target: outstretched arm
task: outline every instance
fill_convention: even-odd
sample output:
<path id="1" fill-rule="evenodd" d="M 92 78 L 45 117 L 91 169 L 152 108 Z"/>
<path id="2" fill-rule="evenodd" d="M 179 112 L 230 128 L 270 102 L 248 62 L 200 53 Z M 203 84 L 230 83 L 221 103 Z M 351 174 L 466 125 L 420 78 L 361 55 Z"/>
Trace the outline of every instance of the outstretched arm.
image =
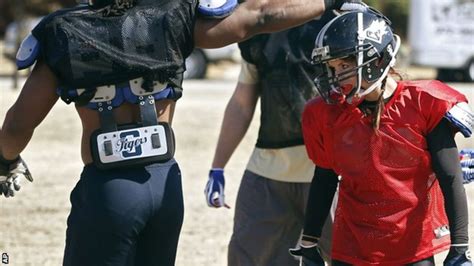
<path id="1" fill-rule="evenodd" d="M 214 48 L 224 46 L 231 43 L 240 42 L 256 34 L 281 30 L 302 24 L 322 14 L 327 6 L 333 5 L 337 2 L 344 2 L 339 0 L 333 1 L 325 0 L 248 0 L 240 5 L 231 15 L 224 19 L 220 20 L 198 18 L 194 32 L 196 46 L 204 48 Z"/>
<path id="2" fill-rule="evenodd" d="M 57 82 L 56 78 L 47 65 L 41 62 L 38 62 L 25 84 L 17 100 L 7 113 L 0 132 L 0 154 L 5 159 L 12 160 L 18 157 L 20 153 L 26 146 L 30 140 L 35 129 L 45 117 L 57 101 L 58 97 L 55 92 L 57 86 Z"/>

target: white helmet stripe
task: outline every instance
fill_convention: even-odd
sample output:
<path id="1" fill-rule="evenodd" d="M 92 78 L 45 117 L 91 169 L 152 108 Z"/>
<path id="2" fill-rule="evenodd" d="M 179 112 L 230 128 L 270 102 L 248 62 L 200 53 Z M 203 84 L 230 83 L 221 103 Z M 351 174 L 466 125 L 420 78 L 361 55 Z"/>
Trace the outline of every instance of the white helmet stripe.
<path id="1" fill-rule="evenodd" d="M 359 48 L 358 57 L 357 67 L 360 69 L 358 69 L 357 88 L 355 94 L 357 95 L 359 92 L 361 87 L 362 81 L 362 67 L 361 67 L 364 61 L 364 50 Z M 358 13 L 358 32 L 357 36 L 358 36 L 359 47 L 363 47 L 365 37 L 363 37 L 363 13 Z"/>
<path id="2" fill-rule="evenodd" d="M 315 43 L 315 47 L 323 47 L 323 42 L 324 38 L 323 37 L 325 36 L 326 32 L 329 27 L 335 20 L 336 19 L 333 19 L 325 25 L 320 31 L 316 38 Z"/>
<path id="3" fill-rule="evenodd" d="M 351 104 L 354 97 L 359 97 L 359 93 L 361 89 L 362 81 L 362 66 L 364 62 L 364 53 L 363 49 L 358 48 L 359 50 L 357 54 L 357 81 L 356 88 L 355 88 L 351 91 L 349 95 L 346 96 L 346 101 Z M 363 47 L 364 42 L 363 27 L 363 13 L 357 13 L 357 24 L 358 32 L 357 30 L 358 45 L 359 47 Z"/>

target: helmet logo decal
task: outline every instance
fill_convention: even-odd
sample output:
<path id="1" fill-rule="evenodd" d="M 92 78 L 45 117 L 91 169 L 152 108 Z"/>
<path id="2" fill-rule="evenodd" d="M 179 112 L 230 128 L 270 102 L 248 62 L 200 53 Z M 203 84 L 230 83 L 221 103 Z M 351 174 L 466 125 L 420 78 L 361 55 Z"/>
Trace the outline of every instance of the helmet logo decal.
<path id="1" fill-rule="evenodd" d="M 384 35 L 388 33 L 387 28 L 386 22 L 383 20 L 374 20 L 368 28 L 364 30 L 363 35 L 363 37 L 369 40 L 371 40 L 378 43 L 381 43 Z"/>

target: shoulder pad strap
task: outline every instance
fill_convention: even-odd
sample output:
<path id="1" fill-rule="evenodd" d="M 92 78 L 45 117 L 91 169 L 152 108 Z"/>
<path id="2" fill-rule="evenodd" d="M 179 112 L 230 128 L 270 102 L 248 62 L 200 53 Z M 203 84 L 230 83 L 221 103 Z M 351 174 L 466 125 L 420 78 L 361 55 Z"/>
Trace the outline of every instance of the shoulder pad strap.
<path id="1" fill-rule="evenodd" d="M 17 53 L 16 58 L 16 63 L 19 70 L 27 68 L 34 64 L 37 59 L 38 55 L 39 55 L 40 47 L 38 40 L 30 33 L 22 42 Z"/>
<path id="2" fill-rule="evenodd" d="M 199 1 L 198 10 L 198 14 L 204 17 L 211 18 L 223 18 L 229 16 L 236 7 L 237 5 L 237 0 L 201 0 Z"/>
<path id="3" fill-rule="evenodd" d="M 460 131 L 466 138 L 471 136 L 474 130 L 474 113 L 466 102 L 460 102 L 455 105 L 447 112 L 445 116 L 453 125 L 457 127 Z"/>

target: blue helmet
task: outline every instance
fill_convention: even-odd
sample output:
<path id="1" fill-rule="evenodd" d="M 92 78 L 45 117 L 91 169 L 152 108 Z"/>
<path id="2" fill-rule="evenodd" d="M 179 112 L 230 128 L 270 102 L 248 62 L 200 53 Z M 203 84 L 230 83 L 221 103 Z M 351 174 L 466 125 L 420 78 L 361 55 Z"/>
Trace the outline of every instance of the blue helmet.
<path id="1" fill-rule="evenodd" d="M 348 12 L 339 15 L 325 25 L 318 35 L 315 42 L 315 47 L 312 54 L 312 63 L 321 69 L 321 74 L 315 78 L 315 84 L 320 94 L 328 103 L 332 103 L 330 95 L 332 92 L 341 93 L 340 88 L 340 82 L 352 77 L 357 76 L 357 85 L 346 97 L 347 103 L 352 103 L 353 98 L 360 99 L 378 87 L 388 74 L 389 70 L 395 63 L 395 57 L 400 46 L 400 40 L 398 36 L 393 33 L 390 26 L 391 22 L 387 18 L 377 11 L 371 9 L 364 12 Z M 336 75 L 327 64 L 329 60 L 348 58 L 350 57 L 354 58 L 356 62 L 356 67 L 343 72 Z M 362 79 L 371 84 L 369 88 L 361 88 Z"/>

